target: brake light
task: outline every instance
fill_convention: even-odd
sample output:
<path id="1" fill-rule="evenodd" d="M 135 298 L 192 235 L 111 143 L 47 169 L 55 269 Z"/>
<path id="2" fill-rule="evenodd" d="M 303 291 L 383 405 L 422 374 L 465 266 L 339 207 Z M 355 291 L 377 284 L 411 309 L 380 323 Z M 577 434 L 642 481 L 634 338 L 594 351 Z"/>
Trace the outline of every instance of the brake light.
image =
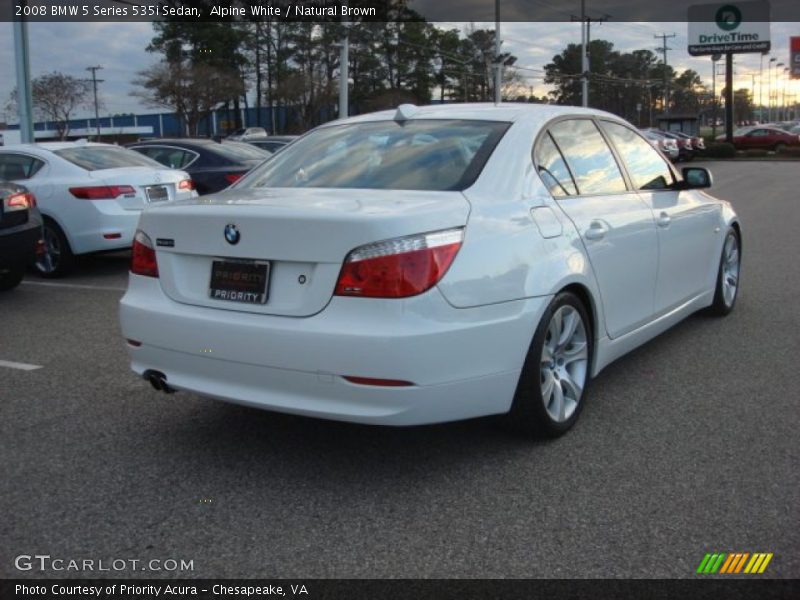
<path id="1" fill-rule="evenodd" d="M 121 195 L 136 194 L 135 190 L 132 186 L 126 185 L 113 185 L 111 186 L 97 186 L 77 187 L 69 188 L 70 193 L 75 197 L 79 199 L 97 200 L 104 199 L 114 199 Z"/>
<path id="2" fill-rule="evenodd" d="M 243 177 L 244 173 L 228 173 L 230 174 L 225 174 L 224 176 L 226 180 L 229 184 L 232 184 L 236 182 Z"/>
<path id="3" fill-rule="evenodd" d="M 22 193 L 13 194 L 4 199 L 3 204 L 6 211 L 10 212 L 22 210 L 27 210 L 36 207 L 36 201 L 34 195 L 29 192 L 24 192 Z"/>
<path id="4" fill-rule="evenodd" d="M 335 294 L 343 296 L 393 298 L 409 297 L 423 293 L 438 283 L 448 270 L 463 242 L 463 228 L 459 228 L 393 239 L 363 246 L 351 251 L 345 260 L 336 285 Z"/>
<path id="5" fill-rule="evenodd" d="M 185 179 L 180 181 L 178 185 L 178 190 L 184 190 L 191 191 L 195 189 L 195 185 L 192 179 Z"/>
<path id="6" fill-rule="evenodd" d="M 131 264 L 130 271 L 134 274 L 145 276 L 158 278 L 159 276 L 155 250 L 151 240 L 143 231 L 137 230 L 133 240 Z"/>

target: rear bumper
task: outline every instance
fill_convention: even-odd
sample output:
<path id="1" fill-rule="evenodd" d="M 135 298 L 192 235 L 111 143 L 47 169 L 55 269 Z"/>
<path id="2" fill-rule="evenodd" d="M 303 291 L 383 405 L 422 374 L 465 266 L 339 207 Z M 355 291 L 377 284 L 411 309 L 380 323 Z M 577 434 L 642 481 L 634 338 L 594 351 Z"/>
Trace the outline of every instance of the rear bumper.
<path id="1" fill-rule="evenodd" d="M 7 230 L 0 229 L 0 269 L 14 268 L 29 264 L 34 260 L 37 242 L 42 238 L 41 221 L 37 218 L 22 226 Z"/>
<path id="2" fill-rule="evenodd" d="M 335 297 L 323 312 L 308 318 L 266 316 L 177 304 L 162 293 L 158 280 L 132 275 L 129 288 L 121 302 L 120 313 L 123 337 L 141 342 L 141 347 L 128 346 L 133 370 L 140 375 L 150 368 L 164 373 L 170 386 L 226 401 L 277 411 L 338 420 L 385 425 L 412 425 L 456 420 L 508 412 L 533 332 L 549 299 L 536 298 L 470 309 L 455 309 L 448 304 L 436 289 L 417 297 L 395 302 Z M 384 387 L 352 384 L 343 375 L 408 381 L 414 384 L 406 387 Z"/>

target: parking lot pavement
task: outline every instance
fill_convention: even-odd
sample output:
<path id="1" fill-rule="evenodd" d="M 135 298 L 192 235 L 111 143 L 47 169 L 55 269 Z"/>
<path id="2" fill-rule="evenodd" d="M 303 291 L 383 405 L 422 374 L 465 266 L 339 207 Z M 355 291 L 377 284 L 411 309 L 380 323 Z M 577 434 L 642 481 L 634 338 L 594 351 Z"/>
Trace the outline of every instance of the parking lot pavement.
<path id="1" fill-rule="evenodd" d="M 90 258 L 73 277 L 43 287 L 34 279 L 0 298 L 0 360 L 42 366 L 37 370 L 0 369 L 0 577 L 43 575 L 14 570 L 13 556 L 39 553 L 67 559 L 193 559 L 194 577 L 691 577 L 706 552 L 774 552 L 767 574 L 777 577 L 800 577 L 800 425 L 796 365 L 800 350 L 798 254 L 800 168 L 794 163 L 710 163 L 716 178 L 715 195 L 730 199 L 740 213 L 744 230 L 743 288 L 735 312 L 724 320 L 697 315 L 609 367 L 597 378 L 579 424 L 565 438 L 535 444 L 497 426 L 492 419 L 406 429 L 357 426 L 268 413 L 220 403 L 185 393 L 161 395 L 130 373 L 117 324 L 117 304 L 127 275 L 125 254 Z M 76 576 L 80 573 L 48 572 L 47 576 Z M 122 571 L 119 576 L 160 575 Z"/>

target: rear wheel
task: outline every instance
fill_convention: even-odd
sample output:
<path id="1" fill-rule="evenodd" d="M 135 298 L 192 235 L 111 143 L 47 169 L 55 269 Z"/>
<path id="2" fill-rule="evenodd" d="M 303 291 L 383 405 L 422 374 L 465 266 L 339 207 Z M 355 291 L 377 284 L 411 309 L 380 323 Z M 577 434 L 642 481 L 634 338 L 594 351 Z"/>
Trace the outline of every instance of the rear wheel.
<path id="1" fill-rule="evenodd" d="M 786 147 L 786 143 L 778 143 L 774 146 L 774 150 L 777 154 L 778 153 L 782 152 Z"/>
<path id="2" fill-rule="evenodd" d="M 528 433 L 542 437 L 556 437 L 568 431 L 577 420 L 586 398 L 593 344 L 590 322 L 586 309 L 580 299 L 570 292 L 562 292 L 555 297 L 546 310 L 538 326 L 531 344 L 516 391 L 509 418 L 514 426 Z"/>
<path id="3" fill-rule="evenodd" d="M 738 294 L 741 262 L 740 239 L 737 231 L 733 228 L 729 228 L 726 237 L 722 252 L 713 303 L 709 309 L 709 313 L 720 316 L 725 316 L 733 310 Z"/>
<path id="4" fill-rule="evenodd" d="M 45 219 L 43 226 L 44 251 L 36 260 L 35 267 L 38 274 L 45 278 L 55 278 L 63 276 L 71 269 L 74 263 L 74 258 L 68 242 L 60 227 L 53 220 Z"/>
<path id="5" fill-rule="evenodd" d="M 18 286 L 24 276 L 24 266 L 15 266 L 4 271 L 0 270 L 0 292 L 10 290 Z"/>

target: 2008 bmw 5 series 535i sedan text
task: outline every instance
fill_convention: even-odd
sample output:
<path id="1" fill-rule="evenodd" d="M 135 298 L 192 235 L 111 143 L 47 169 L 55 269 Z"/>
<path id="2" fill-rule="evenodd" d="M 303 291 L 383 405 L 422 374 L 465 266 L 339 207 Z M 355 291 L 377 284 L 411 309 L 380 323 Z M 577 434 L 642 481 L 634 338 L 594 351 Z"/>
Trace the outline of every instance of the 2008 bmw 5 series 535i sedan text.
<path id="1" fill-rule="evenodd" d="M 701 308 L 723 316 L 732 310 L 737 296 L 741 251 L 740 224 L 730 204 L 703 191 L 713 183 L 707 169 L 686 167 L 680 174 L 632 125 L 606 112 L 571 107 L 466 104 L 425 107 L 409 106 L 328 123 L 307 134 L 220 194 L 150 206 L 142 214 L 134 244 L 129 287 L 121 302 L 121 323 L 134 370 L 163 391 L 186 390 L 226 401 L 302 415 L 373 424 L 413 425 L 508 413 L 515 424 L 539 435 L 556 436 L 572 427 L 586 401 L 588 380 L 611 362 Z"/>

